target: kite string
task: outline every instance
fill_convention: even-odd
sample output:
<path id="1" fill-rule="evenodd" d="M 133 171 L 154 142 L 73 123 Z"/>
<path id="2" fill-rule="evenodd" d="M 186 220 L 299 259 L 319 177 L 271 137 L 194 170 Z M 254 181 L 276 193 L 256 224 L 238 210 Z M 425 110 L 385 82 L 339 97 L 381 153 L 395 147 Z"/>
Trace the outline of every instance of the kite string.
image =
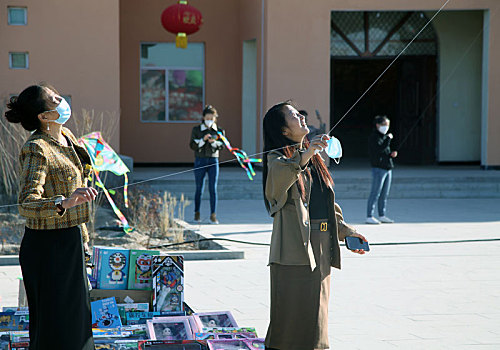
<path id="1" fill-rule="evenodd" d="M 406 142 L 413 131 L 417 126 L 420 121 L 426 116 L 425 114 L 430 107 L 432 106 L 438 95 L 442 93 L 449 82 L 451 78 L 455 73 L 464 59 L 470 52 L 470 51 L 476 42 L 481 36 L 485 29 L 490 23 L 485 23 L 481 29 L 464 52 L 451 71 L 448 75 L 444 82 L 440 83 L 440 87 L 431 100 L 424 109 L 417 120 L 414 123 L 404 138 L 403 141 L 399 142 L 397 149 L 399 151 Z M 491 13 L 490 17 L 490 21 L 494 14 L 498 11 L 500 7 Z"/>
<path id="2" fill-rule="evenodd" d="M 392 66 L 400 57 L 406 50 L 417 38 L 427 27 L 442 10 L 451 0 L 447 0 L 441 7 L 432 17 L 421 29 L 413 38 L 403 49 L 391 62 L 384 70 L 375 80 L 368 88 L 356 101 L 347 111 L 333 127 L 329 130 L 327 134 L 330 134 L 342 121 L 364 97 L 382 77 Z"/>
<path id="3" fill-rule="evenodd" d="M 405 47 L 395 58 L 389 65 L 360 97 L 354 104 L 332 128 L 328 132 L 329 135 L 350 112 L 381 78 L 387 71 L 404 52 L 416 39 L 421 33 L 434 19 L 443 9 L 451 0 L 447 0 L 440 8 L 424 26 Z M 129 184 L 129 187 L 173 176 L 178 175 L 185 173 L 194 171 L 200 169 L 206 168 L 214 165 L 208 165 L 182 171 L 147 179 Z M 279 151 L 285 147 L 282 147 L 271 150 L 257 153 L 250 155 L 250 157 L 261 155 L 275 151 Z M 8 205 L 0 205 L 0 208 L 12 207 L 22 205 L 20 204 L 12 204 Z M 233 162 L 238 160 L 235 159 L 231 159 L 226 161 L 221 162 L 218 164 L 223 164 Z M 110 189 L 114 190 L 123 188 L 125 186 L 118 186 Z M 44 201 L 38 201 L 37 203 L 51 202 L 50 200 L 46 200 Z M 292 146 L 301 145 L 298 143 Z M 29 203 L 24 203 L 24 205 L 29 205 Z"/>
<path id="4" fill-rule="evenodd" d="M 376 79 L 369 87 L 358 99 L 354 104 L 333 127 L 329 130 L 327 134 L 331 133 L 359 102 L 372 88 L 382 77 L 388 70 L 401 56 L 406 50 L 418 37 L 428 26 L 436 17 L 446 6 L 451 0 L 446 0 L 445 2 L 439 9 L 428 21 L 421 29 L 403 49 L 392 61 L 386 68 Z M 213 165 L 208 165 L 194 169 L 190 169 L 171 174 L 168 174 L 161 176 L 137 182 L 129 185 L 130 186 L 169 177 L 204 168 Z M 285 147 L 279 148 L 267 151 L 256 153 L 249 156 L 252 157 L 266 154 L 274 151 L 278 151 L 284 148 Z M 235 159 L 231 159 L 226 161 L 220 162 L 219 164 L 229 163 L 235 161 Z M 119 189 L 122 187 L 116 187 L 112 189 Z M 295 146 L 300 145 L 298 142 Z"/>

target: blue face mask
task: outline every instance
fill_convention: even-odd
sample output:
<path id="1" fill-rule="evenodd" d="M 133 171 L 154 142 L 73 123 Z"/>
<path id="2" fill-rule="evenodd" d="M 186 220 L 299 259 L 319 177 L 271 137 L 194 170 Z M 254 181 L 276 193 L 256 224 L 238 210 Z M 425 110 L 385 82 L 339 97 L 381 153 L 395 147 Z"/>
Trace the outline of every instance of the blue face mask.
<path id="1" fill-rule="evenodd" d="M 342 155 L 342 147 L 340 141 L 336 138 L 332 136 L 327 142 L 328 146 L 325 150 L 326 154 L 331 158 L 338 164 Z"/>
<path id="2" fill-rule="evenodd" d="M 71 115 L 71 109 L 67 101 L 63 98 L 61 98 L 61 100 L 59 104 L 56 108 L 57 109 L 46 111 L 48 112 L 53 111 L 57 111 L 59 115 L 59 118 L 53 121 L 54 122 L 62 125 L 64 124 L 70 119 Z"/>

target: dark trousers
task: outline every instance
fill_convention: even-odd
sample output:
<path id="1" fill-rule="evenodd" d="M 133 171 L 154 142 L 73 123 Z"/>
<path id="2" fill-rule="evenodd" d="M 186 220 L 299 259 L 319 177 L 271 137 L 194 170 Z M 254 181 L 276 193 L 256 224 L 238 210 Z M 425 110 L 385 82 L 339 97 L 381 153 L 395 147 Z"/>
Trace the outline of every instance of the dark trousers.
<path id="1" fill-rule="evenodd" d="M 200 212 L 201 201 L 201 197 L 203 192 L 205 175 L 208 174 L 209 189 L 210 197 L 210 205 L 211 213 L 215 213 L 217 204 L 217 184 L 218 180 L 219 168 L 218 158 L 214 157 L 206 158 L 200 158 L 196 157 L 194 165 L 194 171 L 196 184 L 195 201 L 195 212 Z"/>
<path id="2" fill-rule="evenodd" d="M 19 257 L 28 303 L 30 320 L 29 324 L 30 350 L 43 350 L 47 349 L 60 350 L 74 349 L 79 350 L 94 350 L 94 345 L 91 326 L 91 315 L 89 295 L 81 235 L 79 227 L 74 227 L 65 229 L 51 230 L 34 230 L 27 227 L 21 244 Z"/>

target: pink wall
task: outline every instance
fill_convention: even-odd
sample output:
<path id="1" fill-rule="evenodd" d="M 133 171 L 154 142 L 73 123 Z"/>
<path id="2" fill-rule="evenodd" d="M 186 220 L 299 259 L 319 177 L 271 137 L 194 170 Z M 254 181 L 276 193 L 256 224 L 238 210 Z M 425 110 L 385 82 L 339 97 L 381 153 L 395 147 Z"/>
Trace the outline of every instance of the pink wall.
<path id="1" fill-rule="evenodd" d="M 141 123 L 140 118 L 140 73 L 139 51 L 141 42 L 175 42 L 175 36 L 165 31 L 161 25 L 160 18 L 162 11 L 171 4 L 158 0 L 149 0 L 146 4 L 133 0 L 121 0 L 120 5 L 120 49 L 121 107 L 122 111 L 121 134 L 121 145 L 123 153 L 132 156 L 136 162 L 160 163 L 175 162 L 194 162 L 194 154 L 188 145 L 192 128 L 198 123 Z M 215 107 L 219 114 L 219 125 L 224 128 L 231 142 L 237 145 L 241 143 L 241 49 L 239 23 L 240 2 L 231 0 L 216 0 L 208 2 L 199 0 L 193 0 L 188 3 L 199 9 L 203 15 L 204 23 L 199 32 L 188 37 L 189 42 L 205 42 L 205 102 Z M 221 154 L 221 161 L 233 157 L 224 150 Z"/>
<path id="2" fill-rule="evenodd" d="M 82 108 L 99 112 L 107 111 L 119 113 L 119 56 L 118 37 L 119 31 L 118 0 L 88 0 L 84 1 L 68 0 L 63 2 L 56 0 L 28 0 L 22 1 L 3 1 L 0 11 L 0 95 L 3 99 L 11 94 L 17 94 L 29 85 L 44 81 L 51 83 L 63 94 L 72 95 L 73 112 L 80 114 Z M 7 26 L 7 5 L 28 7 L 28 26 Z M 9 69 L 8 53 L 12 51 L 29 52 L 29 70 L 17 70 Z M 113 137 L 109 142 L 118 150 L 120 134 L 117 129 Z"/>
<path id="3" fill-rule="evenodd" d="M 319 110 L 325 122 L 329 125 L 330 85 L 330 11 L 322 9 L 321 2 L 294 0 L 278 0 L 268 2 L 266 54 L 266 81 L 265 85 L 266 97 L 266 109 L 279 102 L 292 98 L 299 107 L 307 110 L 311 116 L 310 123 L 316 124 L 314 113 L 315 108 Z"/>
<path id="4" fill-rule="evenodd" d="M 257 131 L 257 151 L 259 152 L 263 149 L 262 140 L 262 133 L 261 135 L 263 113 L 265 113 L 264 105 L 261 97 L 265 95 L 261 93 L 261 89 L 264 79 L 261 79 L 262 59 L 262 51 L 263 37 L 265 41 L 265 33 L 262 32 L 262 4 L 263 0 L 240 0 L 239 22 L 240 36 L 240 50 L 242 50 L 243 41 L 255 39 L 257 48 L 257 118 L 257 122 L 255 126 Z M 261 108 L 264 109 L 262 112 Z"/>

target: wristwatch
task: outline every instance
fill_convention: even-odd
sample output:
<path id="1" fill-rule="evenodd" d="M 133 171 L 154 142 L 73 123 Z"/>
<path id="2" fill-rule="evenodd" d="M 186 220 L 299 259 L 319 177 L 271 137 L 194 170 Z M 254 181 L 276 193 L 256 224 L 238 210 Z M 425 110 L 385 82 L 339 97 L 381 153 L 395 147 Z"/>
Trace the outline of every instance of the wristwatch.
<path id="1" fill-rule="evenodd" d="M 57 200 L 56 198 L 54 205 L 55 203 L 56 208 L 60 210 L 61 211 L 57 213 L 60 215 L 62 215 L 64 213 L 65 209 L 62 205 L 63 198 L 62 200 L 62 198 L 58 198 Z"/>

